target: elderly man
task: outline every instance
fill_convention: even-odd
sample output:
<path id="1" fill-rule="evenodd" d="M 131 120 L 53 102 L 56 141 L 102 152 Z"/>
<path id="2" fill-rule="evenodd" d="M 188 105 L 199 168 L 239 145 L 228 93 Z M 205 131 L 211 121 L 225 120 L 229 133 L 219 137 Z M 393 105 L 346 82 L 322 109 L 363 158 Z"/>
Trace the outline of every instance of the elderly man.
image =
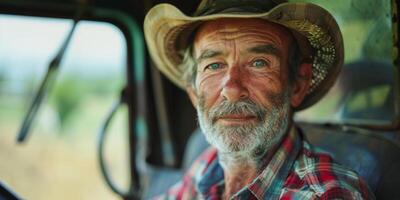
<path id="1" fill-rule="evenodd" d="M 328 154 L 316 153 L 292 121 L 293 112 L 306 108 L 320 99 L 332 85 L 343 63 L 343 44 L 340 31 L 333 17 L 321 7 L 312 4 L 296 3 L 279 3 L 269 0 L 234 0 L 230 1 L 218 0 L 203 0 L 193 17 L 185 15 L 172 5 L 160 4 L 150 10 L 145 19 L 145 34 L 150 54 L 160 70 L 171 80 L 186 90 L 197 111 L 199 124 L 208 141 L 213 147 L 206 150 L 194 164 L 182 181 L 169 190 L 163 197 L 171 199 L 369 199 L 374 197 L 362 179 L 355 173 L 333 162 Z"/>

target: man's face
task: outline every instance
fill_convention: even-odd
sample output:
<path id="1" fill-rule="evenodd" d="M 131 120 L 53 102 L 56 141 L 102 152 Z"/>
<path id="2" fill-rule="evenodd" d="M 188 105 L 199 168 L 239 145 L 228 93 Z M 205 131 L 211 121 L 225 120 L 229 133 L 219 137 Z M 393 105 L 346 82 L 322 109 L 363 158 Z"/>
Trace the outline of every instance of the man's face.
<path id="1" fill-rule="evenodd" d="M 252 152 L 258 148 L 268 149 L 279 141 L 286 131 L 288 125 L 290 108 L 290 87 L 288 83 L 288 48 L 293 39 L 288 31 L 278 25 L 257 19 L 223 19 L 204 23 L 195 36 L 193 53 L 197 63 L 197 74 L 195 86 L 192 96 L 197 102 L 197 109 L 200 125 L 209 142 L 223 152 Z"/>

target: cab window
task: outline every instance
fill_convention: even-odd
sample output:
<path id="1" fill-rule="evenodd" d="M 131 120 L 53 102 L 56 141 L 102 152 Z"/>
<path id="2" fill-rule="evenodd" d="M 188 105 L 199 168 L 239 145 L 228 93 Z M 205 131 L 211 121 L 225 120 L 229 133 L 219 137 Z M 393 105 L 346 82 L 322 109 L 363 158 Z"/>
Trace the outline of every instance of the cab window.
<path id="1" fill-rule="evenodd" d="M 51 60 L 56 54 L 72 26 L 72 20 L 22 16 L 0 15 L 0 173 L 1 181 L 12 189 L 21 197 L 25 199 L 119 199 L 109 189 L 103 181 L 97 162 L 96 151 L 96 136 L 105 117 L 114 101 L 119 98 L 120 92 L 125 83 L 126 57 L 126 42 L 121 31 L 115 26 L 109 23 L 102 22 L 84 21 L 79 22 L 59 69 L 54 86 L 41 106 L 26 142 L 20 145 L 16 144 L 16 137 L 27 109 L 35 94 Z M 127 110 L 121 110 L 110 128 L 110 135 L 107 142 L 111 148 L 107 148 L 106 156 L 115 180 L 121 185 L 128 185 L 127 175 L 129 164 L 127 156 L 128 149 L 127 138 Z"/>

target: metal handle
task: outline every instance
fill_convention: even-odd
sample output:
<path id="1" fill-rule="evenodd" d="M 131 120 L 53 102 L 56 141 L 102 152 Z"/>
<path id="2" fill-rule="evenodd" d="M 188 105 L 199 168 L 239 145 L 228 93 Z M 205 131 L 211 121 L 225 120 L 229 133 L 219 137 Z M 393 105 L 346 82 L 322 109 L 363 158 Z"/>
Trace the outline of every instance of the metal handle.
<path id="1" fill-rule="evenodd" d="M 116 102 L 114 103 L 101 128 L 98 135 L 97 142 L 97 153 L 99 161 L 100 169 L 103 176 L 107 185 L 108 185 L 113 192 L 120 196 L 124 199 L 139 199 L 139 192 L 134 190 L 132 187 L 129 191 L 124 191 L 117 187 L 110 175 L 106 166 L 104 156 L 104 147 L 106 139 L 107 133 L 107 129 L 109 126 L 112 119 L 117 111 L 119 107 L 125 103 L 125 90 L 123 90 L 121 94 L 121 98 Z"/>

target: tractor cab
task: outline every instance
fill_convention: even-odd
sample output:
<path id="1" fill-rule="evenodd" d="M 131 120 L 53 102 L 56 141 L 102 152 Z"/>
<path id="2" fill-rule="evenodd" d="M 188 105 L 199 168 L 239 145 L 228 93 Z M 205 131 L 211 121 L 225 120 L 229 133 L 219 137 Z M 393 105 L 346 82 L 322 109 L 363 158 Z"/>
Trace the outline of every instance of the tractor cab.
<path id="1" fill-rule="evenodd" d="M 157 69 L 146 48 L 143 31 L 144 18 L 149 9 L 158 3 L 171 3 L 188 15 L 194 12 L 199 2 L 179 0 L 117 0 L 113 1 L 97 0 L 1 0 L 0 5 L 0 199 L 148 199 L 164 192 L 180 179 L 196 158 L 209 146 L 198 126 L 196 113 L 186 93 L 169 80 Z M 307 109 L 295 113 L 294 119 L 309 141 L 318 149 L 330 154 L 338 162 L 358 172 L 366 181 L 378 199 L 400 199 L 400 109 L 400 70 L 399 39 L 400 3 L 395 0 L 288 0 L 292 2 L 309 2 L 319 5 L 333 14 L 343 34 L 345 55 L 344 65 L 335 84 L 318 103 Z"/>

